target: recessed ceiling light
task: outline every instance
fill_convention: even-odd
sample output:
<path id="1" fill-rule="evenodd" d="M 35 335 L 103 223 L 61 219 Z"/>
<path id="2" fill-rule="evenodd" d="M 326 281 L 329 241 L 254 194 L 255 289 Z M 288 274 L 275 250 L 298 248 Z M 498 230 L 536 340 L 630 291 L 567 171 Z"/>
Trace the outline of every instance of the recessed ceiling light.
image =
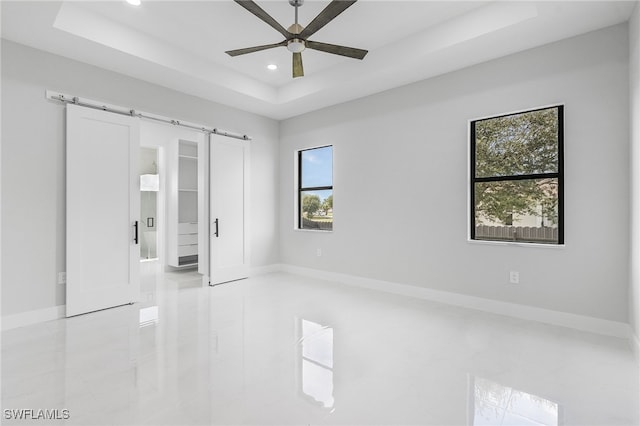
<path id="1" fill-rule="evenodd" d="M 138 6 L 141 5 L 141 0 L 126 0 L 127 3 L 134 6 Z"/>
<path id="2" fill-rule="evenodd" d="M 274 71 L 272 70 L 277 70 L 278 68 L 278 66 L 274 64 L 269 64 L 267 67 L 268 69 Z"/>

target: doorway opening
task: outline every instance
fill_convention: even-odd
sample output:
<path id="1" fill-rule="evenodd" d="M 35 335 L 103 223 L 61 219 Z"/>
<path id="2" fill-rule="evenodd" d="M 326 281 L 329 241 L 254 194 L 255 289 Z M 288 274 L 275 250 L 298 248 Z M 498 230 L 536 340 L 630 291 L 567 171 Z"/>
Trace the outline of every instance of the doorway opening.
<path id="1" fill-rule="evenodd" d="M 159 223 L 158 218 L 158 203 L 159 199 L 158 195 L 160 187 L 160 177 L 158 169 L 158 148 L 140 147 L 140 219 L 140 251 L 141 261 L 147 261 L 158 260 L 158 227 Z"/>
<path id="2" fill-rule="evenodd" d="M 203 285 L 208 284 L 208 189 L 208 141 L 205 133 L 199 130 L 169 124 L 143 120 L 140 126 L 140 144 L 143 149 L 141 156 L 145 158 L 140 174 L 147 174 L 149 179 L 159 179 L 159 191 L 141 191 L 141 225 L 141 230 L 148 231 L 149 246 L 141 246 L 143 260 L 156 258 L 160 269 L 171 274 L 184 271 L 196 272 L 202 276 Z M 153 212 L 145 208 L 145 203 L 151 208 L 156 207 L 156 220 L 148 219 L 154 217 Z M 154 239 L 156 246 L 155 257 L 153 247 Z"/>

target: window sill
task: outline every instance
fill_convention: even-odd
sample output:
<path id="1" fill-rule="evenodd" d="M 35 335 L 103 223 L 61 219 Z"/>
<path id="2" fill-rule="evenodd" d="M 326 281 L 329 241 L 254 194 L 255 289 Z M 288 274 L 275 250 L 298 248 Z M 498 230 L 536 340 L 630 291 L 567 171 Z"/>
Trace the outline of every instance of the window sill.
<path id="1" fill-rule="evenodd" d="M 504 246 L 525 247 L 537 248 L 550 249 L 564 249 L 566 245 L 564 244 L 555 244 L 533 243 L 522 242 L 500 241 L 480 240 L 476 240 L 468 238 L 467 242 L 471 244 L 484 245 Z"/>
<path id="2" fill-rule="evenodd" d="M 333 230 L 328 230 L 312 229 L 308 229 L 294 228 L 294 231 L 302 232 L 319 233 L 329 233 L 329 234 L 333 232 Z"/>

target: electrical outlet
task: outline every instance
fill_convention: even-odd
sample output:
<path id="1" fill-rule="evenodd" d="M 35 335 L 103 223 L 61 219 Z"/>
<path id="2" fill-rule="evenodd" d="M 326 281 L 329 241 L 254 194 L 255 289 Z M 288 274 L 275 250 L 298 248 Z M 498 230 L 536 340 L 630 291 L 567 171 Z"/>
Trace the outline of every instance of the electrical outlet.
<path id="1" fill-rule="evenodd" d="M 317 248 L 317 252 L 316 252 L 318 257 L 321 257 L 322 255 L 322 250 L 321 248 Z"/>
<path id="2" fill-rule="evenodd" d="M 517 271 L 510 271 L 509 274 L 509 282 L 512 284 L 519 284 L 519 272 Z"/>
<path id="3" fill-rule="evenodd" d="M 66 284 L 66 272 L 58 272 L 57 279 L 57 283 L 60 284 Z"/>

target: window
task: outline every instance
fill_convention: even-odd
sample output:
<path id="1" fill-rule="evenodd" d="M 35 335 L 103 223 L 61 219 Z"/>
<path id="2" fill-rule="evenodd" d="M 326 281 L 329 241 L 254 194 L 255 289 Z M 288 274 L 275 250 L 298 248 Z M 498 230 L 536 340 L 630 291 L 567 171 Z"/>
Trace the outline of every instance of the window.
<path id="1" fill-rule="evenodd" d="M 333 171 L 332 162 L 333 158 L 332 145 L 298 151 L 298 229 L 332 230 L 333 222 Z"/>
<path id="2" fill-rule="evenodd" d="M 470 161 L 471 173 L 470 193 L 471 207 L 471 239 L 479 240 L 510 241 L 550 244 L 563 244 L 563 106 L 547 108 L 471 121 Z"/>

